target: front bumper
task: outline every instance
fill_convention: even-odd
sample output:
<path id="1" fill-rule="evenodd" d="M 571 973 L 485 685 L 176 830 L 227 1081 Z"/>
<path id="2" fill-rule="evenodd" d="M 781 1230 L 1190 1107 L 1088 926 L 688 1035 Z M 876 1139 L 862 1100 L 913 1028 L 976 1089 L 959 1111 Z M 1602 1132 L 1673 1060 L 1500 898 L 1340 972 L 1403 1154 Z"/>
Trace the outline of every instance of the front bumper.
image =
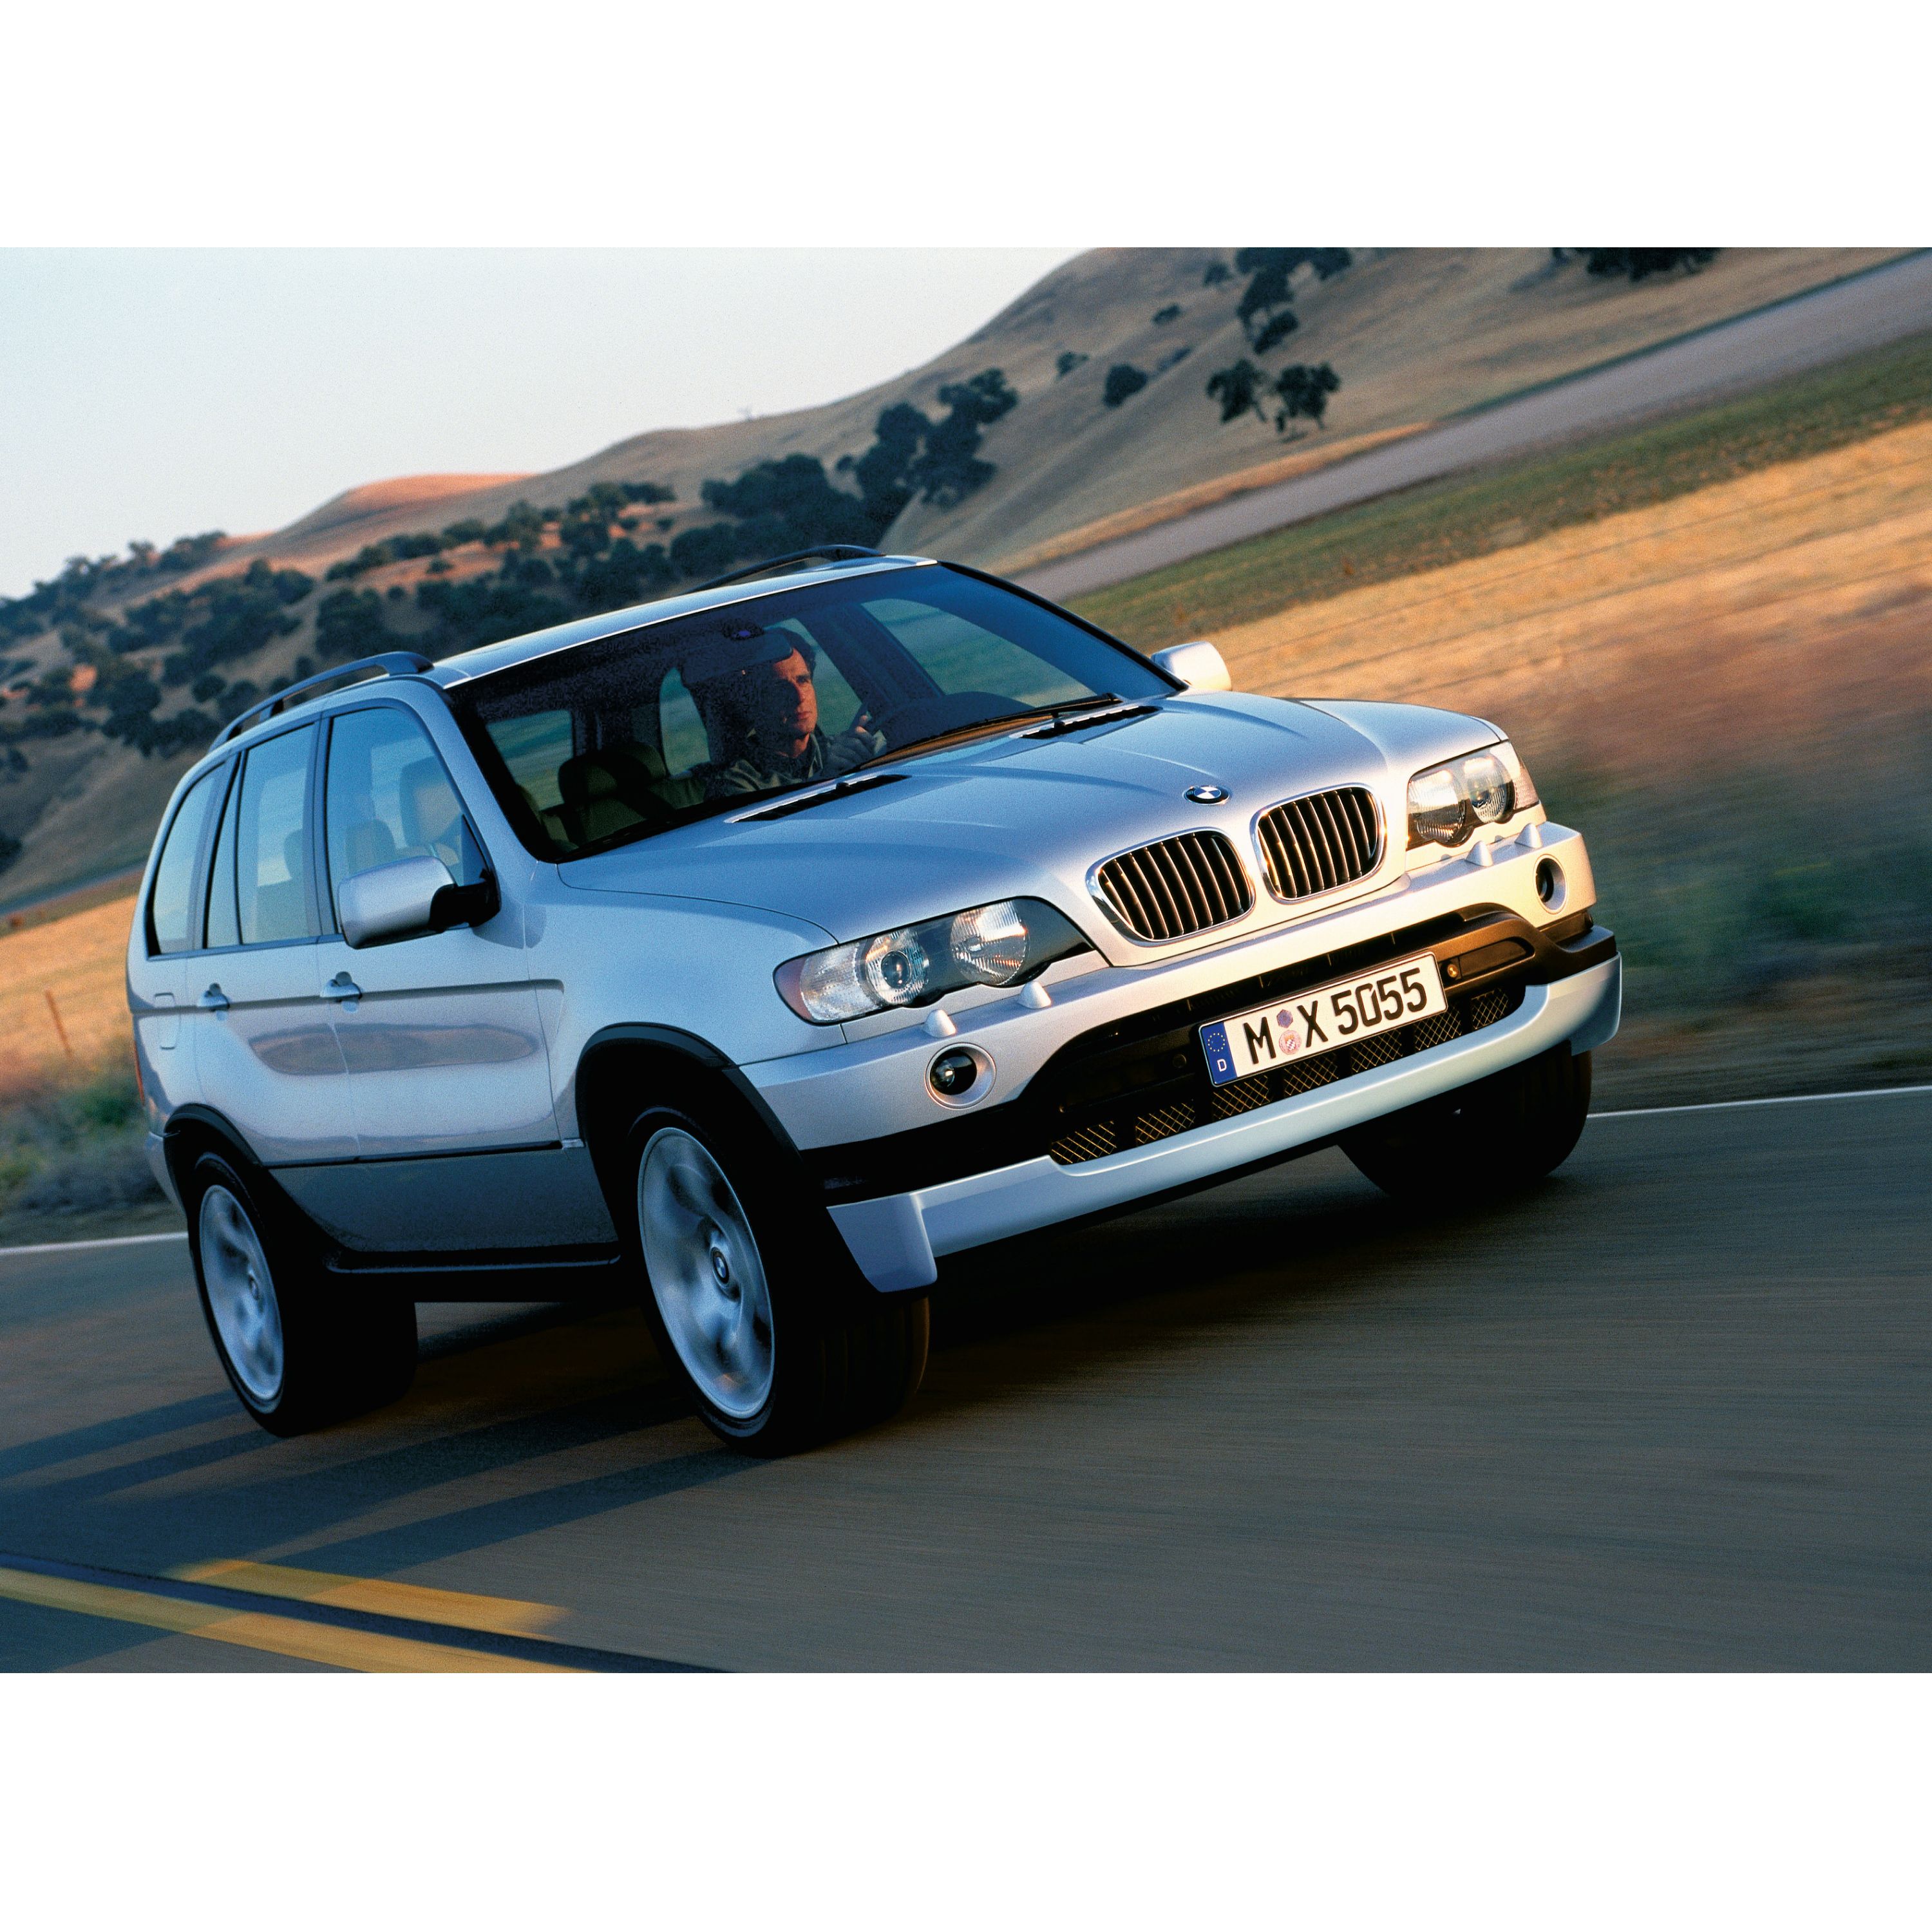
<path id="1" fill-rule="evenodd" d="M 936 1258 L 1051 1226 L 1112 1211 L 1278 1158 L 1512 1066 L 1564 1042 L 1578 1054 L 1606 1042 L 1616 1031 L 1621 1011 L 1621 961 L 1615 955 L 1568 977 L 1526 987 L 1514 1012 L 1480 1031 L 1229 1119 L 1210 1123 L 1154 1143 L 1071 1166 L 1045 1155 L 910 1191 L 830 1205 L 829 1210 L 862 1271 L 882 1293 L 920 1289 L 937 1279 Z"/>

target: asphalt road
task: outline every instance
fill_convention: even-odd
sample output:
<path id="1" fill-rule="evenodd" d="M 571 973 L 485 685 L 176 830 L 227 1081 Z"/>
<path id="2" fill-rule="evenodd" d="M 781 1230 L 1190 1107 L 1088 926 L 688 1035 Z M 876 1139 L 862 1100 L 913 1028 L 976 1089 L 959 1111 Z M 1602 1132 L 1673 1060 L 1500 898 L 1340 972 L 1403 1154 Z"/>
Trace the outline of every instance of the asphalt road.
<path id="1" fill-rule="evenodd" d="M 1863 1669 L 1932 1667 L 1932 1094 L 1598 1119 L 1562 1174 L 1528 1198 L 1426 1221 L 1397 1214 L 1333 1153 L 1080 1234 L 1016 1243 L 944 1284 L 926 1389 L 893 1426 L 805 1458 L 760 1466 L 722 1451 L 674 1400 L 637 1315 L 462 1307 L 425 1311 L 423 1369 L 405 1403 L 332 1434 L 279 1443 L 243 1419 L 215 1369 L 178 1244 L 0 1258 L 0 1665 L 16 1670 L 374 1667 L 488 1662 L 486 1630 L 512 1661 L 646 1658 L 731 1669 Z"/>
<path id="2" fill-rule="evenodd" d="M 1710 328 L 1596 370 L 1537 388 L 1315 472 L 1256 490 L 1029 572 L 1018 580 L 1048 597 L 1064 601 L 1264 532 L 1477 466 L 1517 456 L 1811 368 L 1932 327 L 1932 252 L 1924 252 Z"/>

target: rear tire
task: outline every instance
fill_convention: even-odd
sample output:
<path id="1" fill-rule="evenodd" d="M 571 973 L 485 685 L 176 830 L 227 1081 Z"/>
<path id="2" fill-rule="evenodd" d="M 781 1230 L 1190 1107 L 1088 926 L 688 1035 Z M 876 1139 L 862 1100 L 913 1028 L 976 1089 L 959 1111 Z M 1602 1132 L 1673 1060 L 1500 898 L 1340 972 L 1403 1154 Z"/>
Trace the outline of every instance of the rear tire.
<path id="1" fill-rule="evenodd" d="M 627 1231 L 649 1287 L 646 1308 L 668 1366 L 691 1394 L 706 1425 L 729 1446 L 760 1457 L 788 1454 L 890 1418 L 910 1399 L 922 1379 L 929 1341 L 929 1308 L 924 1296 L 883 1298 L 859 1275 L 823 1210 L 783 1170 L 771 1149 L 723 1118 L 664 1107 L 641 1114 L 627 1136 L 626 1170 L 631 1181 Z"/>
<path id="2" fill-rule="evenodd" d="M 1555 1170 L 1574 1150 L 1588 1114 L 1592 1083 L 1590 1056 L 1559 1045 L 1529 1060 L 1353 1130 L 1340 1139 L 1342 1150 L 1366 1177 L 1396 1198 L 1432 1206 L 1460 1200 L 1478 1201 L 1526 1188 Z"/>
<path id="3" fill-rule="evenodd" d="M 185 1194 L 190 1249 L 202 1311 L 222 1366 L 243 1406 L 265 1430 L 284 1437 L 304 1432 L 396 1401 L 409 1390 L 416 1371 L 418 1342 L 412 1302 L 370 1296 L 325 1275 L 313 1257 L 314 1243 L 275 1214 L 235 1163 L 212 1152 L 196 1161 Z"/>

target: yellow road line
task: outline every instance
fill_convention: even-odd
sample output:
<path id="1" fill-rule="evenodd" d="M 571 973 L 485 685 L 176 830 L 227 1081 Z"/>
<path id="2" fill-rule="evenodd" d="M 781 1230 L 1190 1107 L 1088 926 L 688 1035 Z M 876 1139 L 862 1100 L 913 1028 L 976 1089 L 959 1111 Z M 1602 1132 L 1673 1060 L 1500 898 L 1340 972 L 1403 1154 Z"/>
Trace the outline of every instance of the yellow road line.
<path id="1" fill-rule="evenodd" d="M 482 1672 L 553 1673 L 568 1668 L 376 1633 L 344 1629 L 263 1613 L 242 1612 L 121 1588 L 50 1576 L 0 1567 L 0 1598 L 128 1623 L 355 1671 L 393 1672 Z"/>
<path id="2" fill-rule="evenodd" d="M 224 1558 L 178 1568 L 167 1573 L 180 1581 L 212 1583 L 261 1594 L 510 1636 L 541 1635 L 567 1614 L 557 1606 L 442 1590 L 428 1586 Z"/>

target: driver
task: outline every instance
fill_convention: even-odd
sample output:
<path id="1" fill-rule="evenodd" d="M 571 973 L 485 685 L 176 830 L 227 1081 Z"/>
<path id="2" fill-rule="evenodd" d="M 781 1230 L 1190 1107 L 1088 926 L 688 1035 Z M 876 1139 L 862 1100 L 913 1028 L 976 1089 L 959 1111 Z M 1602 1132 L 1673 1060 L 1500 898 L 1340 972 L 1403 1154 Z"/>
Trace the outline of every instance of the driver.
<path id="1" fill-rule="evenodd" d="M 817 652 L 811 644 L 778 632 L 771 648 L 791 644 L 787 655 L 739 668 L 689 687 L 713 746 L 716 760 L 704 774 L 705 795 L 711 798 L 760 791 L 816 778 L 836 776 L 880 754 L 885 742 L 862 712 L 847 731 L 832 738 L 819 728 L 819 706 L 812 673 Z"/>

